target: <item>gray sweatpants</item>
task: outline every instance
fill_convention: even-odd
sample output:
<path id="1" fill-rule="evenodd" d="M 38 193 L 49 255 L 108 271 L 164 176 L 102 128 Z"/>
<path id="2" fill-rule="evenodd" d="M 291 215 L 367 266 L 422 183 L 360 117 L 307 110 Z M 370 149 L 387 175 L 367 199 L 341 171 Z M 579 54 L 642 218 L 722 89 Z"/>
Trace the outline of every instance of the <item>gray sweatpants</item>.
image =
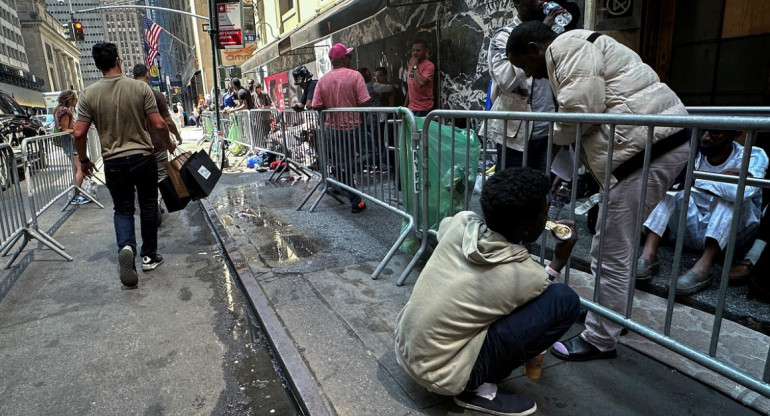
<path id="1" fill-rule="evenodd" d="M 689 151 L 689 141 L 656 158 L 650 164 L 645 201 L 641 201 L 642 183 L 642 169 L 637 170 L 610 189 L 607 200 L 606 225 L 604 230 L 598 229 L 592 241 L 591 253 L 592 259 L 592 272 L 596 275 L 600 241 L 604 234 L 604 244 L 599 284 L 599 304 L 621 314 L 625 314 L 628 300 L 632 270 L 636 263 L 634 253 L 640 237 L 635 232 L 638 210 L 643 205 L 645 216 L 656 206 L 666 192 L 673 184 L 677 176 L 686 164 Z M 581 335 L 584 339 L 602 351 L 613 350 L 616 346 L 622 327 L 589 311 L 586 320 L 586 328 Z M 601 215 L 596 224 L 602 225 Z"/>

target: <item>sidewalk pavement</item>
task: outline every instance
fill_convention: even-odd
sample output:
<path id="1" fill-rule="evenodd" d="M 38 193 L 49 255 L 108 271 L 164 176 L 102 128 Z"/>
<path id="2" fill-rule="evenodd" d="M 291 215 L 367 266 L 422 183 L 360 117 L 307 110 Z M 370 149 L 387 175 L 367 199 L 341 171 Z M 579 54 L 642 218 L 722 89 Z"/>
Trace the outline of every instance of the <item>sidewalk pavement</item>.
<path id="1" fill-rule="evenodd" d="M 112 203 L 106 188 L 100 186 L 94 195 L 106 206 L 102 209 L 92 203 L 62 210 L 63 197 L 40 217 L 40 229 L 59 241 L 75 260 L 69 262 L 36 241 L 30 242 L 10 270 L 0 270 L 0 415 L 294 415 L 298 413 L 284 386 L 285 381 L 276 374 L 266 341 L 248 304 L 244 301 L 197 203 L 191 203 L 183 213 L 166 214 L 159 232 L 159 250 L 165 261 L 156 270 L 143 274 L 139 258 L 139 288 L 125 291 L 117 276 L 117 250 L 112 218 Z"/>
<path id="2" fill-rule="evenodd" d="M 394 360 L 393 335 L 397 314 L 408 299 L 419 270 L 415 270 L 402 288 L 394 283 L 409 260 L 404 254 L 393 259 L 377 281 L 369 277 L 398 235 L 402 219 L 374 205 L 360 214 L 351 214 L 350 207 L 325 196 L 315 212 L 295 209 L 317 179 L 307 181 L 297 178 L 266 183 L 269 173 L 257 173 L 242 166 L 227 170 L 213 194 L 203 204 L 239 276 L 300 397 L 313 415 L 463 415 L 479 414 L 456 407 L 449 398 L 431 394 L 411 380 Z M 769 399 L 755 394 L 632 333 L 622 339 L 617 359 L 583 363 L 567 363 L 547 355 L 542 377 L 535 382 L 516 372 L 505 386 L 535 399 L 541 415 L 751 415 L 770 411 Z M 744 363 L 756 377 L 761 375 L 769 338 L 726 320 L 723 325 L 719 356 L 736 363 Z M 674 337 L 705 350 L 713 316 L 678 305 L 672 331 Z M 635 318 L 653 327 L 660 326 L 665 299 L 637 291 Z M 572 284 L 582 296 L 590 296 L 593 279 L 573 270 Z M 582 327 L 576 324 L 571 333 L 579 332 Z"/>
<path id="3" fill-rule="evenodd" d="M 10 271 L 0 270 L 0 414 L 185 414 L 295 415 L 273 368 L 271 358 L 251 320 L 251 307 L 306 415 L 479 415 L 455 406 L 450 399 L 432 394 L 415 384 L 396 363 L 393 350 L 395 317 L 407 300 L 419 271 L 415 270 L 402 288 L 394 284 L 409 259 L 401 254 L 389 263 L 378 281 L 369 277 L 399 233 L 402 219 L 376 206 L 354 216 L 348 207 L 325 196 L 315 213 L 294 210 L 315 182 L 292 179 L 266 184 L 267 175 L 240 168 L 226 170 L 211 197 L 165 218 L 159 238 L 165 263 L 152 273 L 141 273 L 138 290 L 120 290 L 109 197 L 103 188 L 97 192 L 105 210 L 89 204 L 60 213 L 54 208 L 43 215 L 41 227 L 64 245 L 75 260 L 69 263 L 33 241 Z M 535 382 L 516 373 L 504 386 L 536 399 L 539 415 L 752 415 L 769 413 L 768 399 L 749 392 L 631 334 L 623 339 L 617 359 L 585 363 L 566 363 L 547 355 L 542 377 Z M 723 336 L 732 340 L 719 354 L 761 372 L 768 338 L 725 322 Z M 708 315 L 684 307 L 673 332 L 690 340 L 704 337 L 697 329 L 710 330 Z M 648 320 L 658 320 L 660 298 L 638 295 Z M 584 296 L 592 280 L 575 275 L 573 283 Z M 220 257 L 214 239 L 220 240 L 226 258 Z M 241 289 L 246 294 L 247 304 L 240 300 Z"/>

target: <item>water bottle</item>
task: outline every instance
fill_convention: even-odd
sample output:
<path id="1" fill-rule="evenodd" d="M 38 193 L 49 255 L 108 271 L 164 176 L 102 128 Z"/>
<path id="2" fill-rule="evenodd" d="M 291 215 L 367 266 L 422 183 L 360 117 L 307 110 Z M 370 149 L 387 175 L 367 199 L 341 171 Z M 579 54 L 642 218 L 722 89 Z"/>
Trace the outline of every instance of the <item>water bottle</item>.
<path id="1" fill-rule="evenodd" d="M 554 192 L 552 198 L 550 206 L 548 211 L 548 215 L 549 219 L 554 220 L 558 219 L 561 209 L 566 205 L 570 203 L 571 197 L 571 192 L 566 182 L 562 182 L 558 189 Z"/>
<path id="2" fill-rule="evenodd" d="M 554 26 L 553 24 L 552 29 L 555 33 L 560 34 L 564 32 L 566 27 L 572 20 L 572 16 L 569 12 L 565 12 L 560 14 L 555 17 Z M 558 3 L 551 1 L 553 2 L 548 2 L 543 5 L 543 10 L 545 15 L 547 16 L 551 10 L 558 7 L 562 7 Z"/>

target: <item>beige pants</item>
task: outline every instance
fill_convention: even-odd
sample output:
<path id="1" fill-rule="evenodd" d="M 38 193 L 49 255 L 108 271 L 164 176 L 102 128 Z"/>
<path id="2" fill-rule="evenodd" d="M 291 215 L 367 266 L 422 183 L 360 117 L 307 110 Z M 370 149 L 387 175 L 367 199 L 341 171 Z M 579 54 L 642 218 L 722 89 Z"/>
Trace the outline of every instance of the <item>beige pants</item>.
<path id="1" fill-rule="evenodd" d="M 169 154 L 168 150 L 159 152 L 155 153 L 154 152 L 154 156 L 157 164 L 158 176 L 158 182 L 162 181 L 162 180 L 168 176 L 165 165 L 169 160 Z"/>
<path id="2" fill-rule="evenodd" d="M 634 253 L 640 236 L 635 233 L 638 211 L 642 204 L 641 197 L 643 181 L 641 168 L 610 189 L 604 230 L 598 229 L 592 241 L 591 253 L 592 259 L 592 272 L 596 274 L 601 237 L 604 233 L 604 240 L 599 285 L 599 304 L 625 316 L 628 299 L 632 269 L 636 264 Z M 644 216 L 648 215 L 671 186 L 679 173 L 686 166 L 689 150 L 689 141 L 658 157 L 650 163 L 649 174 L 644 205 Z M 596 314 L 589 312 L 586 319 L 586 328 L 582 334 L 584 339 L 602 351 L 615 349 L 622 327 Z M 596 225 L 601 226 L 602 220 L 601 214 Z"/>

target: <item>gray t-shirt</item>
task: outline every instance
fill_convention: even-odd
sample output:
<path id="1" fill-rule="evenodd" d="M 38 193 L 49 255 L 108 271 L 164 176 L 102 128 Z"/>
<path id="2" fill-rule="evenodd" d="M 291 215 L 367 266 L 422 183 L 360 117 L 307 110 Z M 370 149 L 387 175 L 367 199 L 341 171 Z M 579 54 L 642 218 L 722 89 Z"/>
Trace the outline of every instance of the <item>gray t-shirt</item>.
<path id="1" fill-rule="evenodd" d="M 77 109 L 77 121 L 91 123 L 96 126 L 100 139 L 102 156 L 105 160 L 119 156 L 126 156 L 136 154 L 153 154 L 153 147 L 150 135 L 146 129 L 146 115 L 159 112 L 152 90 L 146 83 L 128 78 L 122 75 L 108 77 L 104 77 L 84 90 L 79 99 Z"/>
<path id="2" fill-rule="evenodd" d="M 555 112 L 556 110 L 554 99 L 550 84 L 547 78 L 541 79 L 533 79 L 533 83 L 531 100 L 531 107 L 533 112 Z M 535 139 L 542 138 L 547 138 L 549 122 L 534 122 L 532 134 L 531 138 Z"/>

